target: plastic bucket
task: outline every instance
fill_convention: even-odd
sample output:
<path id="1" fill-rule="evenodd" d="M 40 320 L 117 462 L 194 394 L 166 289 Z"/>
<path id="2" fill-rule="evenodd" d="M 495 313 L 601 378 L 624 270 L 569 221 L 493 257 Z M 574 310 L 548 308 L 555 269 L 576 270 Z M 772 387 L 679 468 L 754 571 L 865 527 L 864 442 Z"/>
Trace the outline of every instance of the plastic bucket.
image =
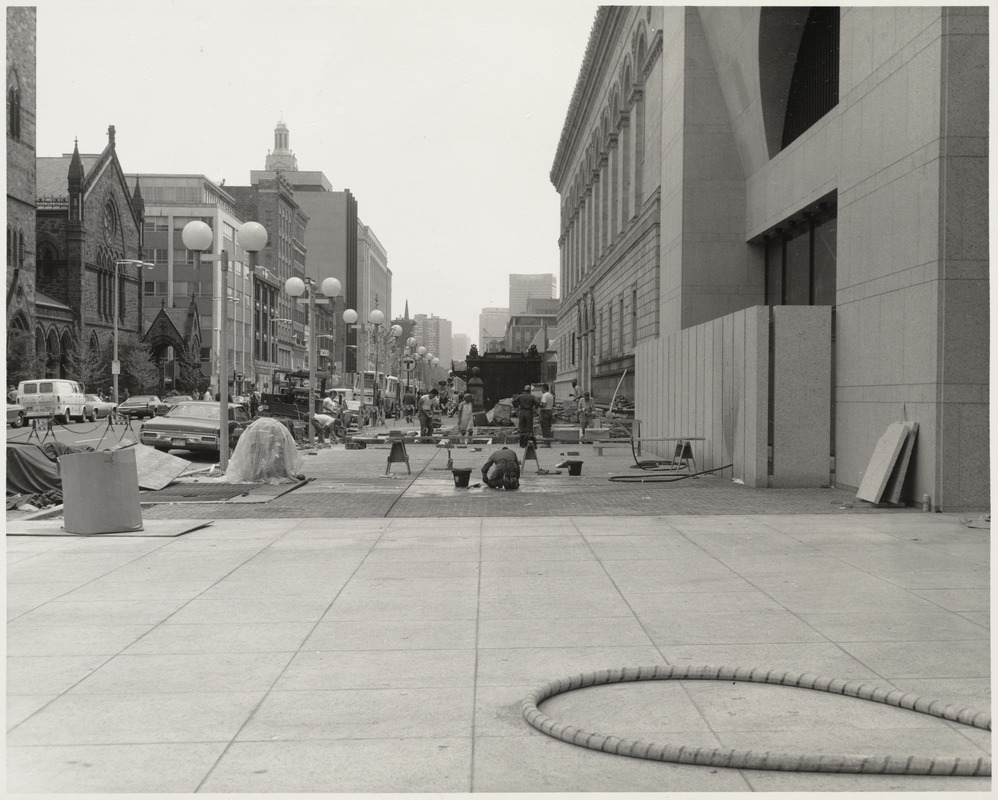
<path id="1" fill-rule="evenodd" d="M 582 474 L 582 469 L 583 461 L 579 460 L 572 460 L 567 462 L 568 472 L 569 476 L 578 476 Z"/>
<path id="2" fill-rule="evenodd" d="M 467 488 L 469 485 L 472 469 L 468 468 L 463 468 L 461 469 L 453 469 L 452 471 L 455 487 L 460 488 Z"/>

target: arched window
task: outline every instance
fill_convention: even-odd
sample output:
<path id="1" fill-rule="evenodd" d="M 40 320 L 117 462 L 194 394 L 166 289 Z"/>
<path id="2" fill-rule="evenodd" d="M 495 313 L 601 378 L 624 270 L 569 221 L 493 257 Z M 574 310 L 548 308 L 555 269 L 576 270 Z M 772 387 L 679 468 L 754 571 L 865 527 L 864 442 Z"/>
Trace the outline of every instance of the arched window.
<path id="1" fill-rule="evenodd" d="M 18 238 L 17 261 L 16 266 L 19 268 L 23 268 L 25 259 L 25 239 L 23 231 L 18 231 Z"/>
<path id="2" fill-rule="evenodd" d="M 836 7 L 780 7 L 762 7 L 759 24 L 759 73 L 760 95 L 769 156 L 774 157 L 835 106 L 838 102 L 839 42 L 839 23 L 840 9 Z"/>
<path id="3" fill-rule="evenodd" d="M 49 242 L 44 242 L 39 244 L 37 258 L 39 280 L 43 283 L 51 282 L 57 280 L 57 269 L 58 253 L 55 247 Z"/>
<path id="4" fill-rule="evenodd" d="M 10 76 L 7 95 L 7 128 L 8 136 L 19 141 L 21 134 L 21 92 L 17 72 L 13 71 Z"/>
<path id="5" fill-rule="evenodd" d="M 9 224 L 7 227 L 7 258 L 6 262 L 7 266 L 13 266 L 13 240 L 12 229 Z"/>

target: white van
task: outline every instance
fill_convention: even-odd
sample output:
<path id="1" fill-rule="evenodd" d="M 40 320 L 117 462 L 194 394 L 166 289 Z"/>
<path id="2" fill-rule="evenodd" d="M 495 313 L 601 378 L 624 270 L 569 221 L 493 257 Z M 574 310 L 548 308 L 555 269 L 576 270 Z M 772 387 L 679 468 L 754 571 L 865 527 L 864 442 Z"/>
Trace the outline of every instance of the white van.
<path id="1" fill-rule="evenodd" d="M 83 420 L 85 411 L 84 407 L 85 399 L 82 386 L 74 381 L 62 379 L 24 380 L 17 387 L 17 403 L 25 407 L 25 418 L 49 417 L 53 416 L 64 425 L 72 419 Z"/>

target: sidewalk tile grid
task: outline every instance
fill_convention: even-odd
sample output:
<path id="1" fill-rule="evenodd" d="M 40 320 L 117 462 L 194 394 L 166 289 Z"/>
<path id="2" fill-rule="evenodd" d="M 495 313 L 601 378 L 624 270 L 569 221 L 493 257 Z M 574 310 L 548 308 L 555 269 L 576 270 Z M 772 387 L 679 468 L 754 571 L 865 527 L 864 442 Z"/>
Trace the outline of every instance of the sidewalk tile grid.
<path id="1" fill-rule="evenodd" d="M 211 524 L 174 539 L 8 537 L 7 788 L 10 792 L 382 792 L 636 792 L 989 791 L 991 779 L 770 772 L 669 764 L 604 754 L 553 739 L 525 724 L 519 704 L 543 681 L 597 669 L 654 664 L 756 666 L 859 680 L 983 710 L 990 704 L 989 531 L 964 527 L 958 514 L 926 514 L 909 509 L 868 510 L 843 489 L 761 491 L 718 477 L 661 485 L 623 485 L 606 479 L 631 470 L 621 454 L 584 455 L 583 477 L 525 475 L 524 492 L 457 490 L 444 469 L 446 449 L 410 446 L 413 477 L 383 479 L 386 451 L 326 448 L 305 459 L 315 481 L 270 503 L 145 506 L 145 518 L 213 520 Z M 543 704 L 545 714 L 586 729 L 692 747 L 809 752 L 857 752 L 978 758 L 990 754 L 990 733 L 908 711 L 827 693 L 758 684 L 685 681 L 618 684 L 564 693 Z M 477 466 L 491 448 L 452 450 L 453 462 Z M 567 447 L 541 450 L 544 465 L 554 465 Z"/>

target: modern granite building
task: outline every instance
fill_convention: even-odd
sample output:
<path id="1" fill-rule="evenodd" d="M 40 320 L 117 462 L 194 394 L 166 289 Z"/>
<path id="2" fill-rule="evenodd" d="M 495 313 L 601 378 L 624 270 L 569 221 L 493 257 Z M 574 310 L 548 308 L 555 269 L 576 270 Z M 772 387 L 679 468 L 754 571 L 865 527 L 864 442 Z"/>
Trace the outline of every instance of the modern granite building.
<path id="1" fill-rule="evenodd" d="M 575 378 L 605 403 L 623 374 L 622 393 L 634 398 L 643 436 L 700 436 L 698 463 L 709 469 L 731 464 L 734 477 L 754 486 L 859 486 L 878 438 L 893 421 L 920 423 L 904 500 L 929 498 L 937 509 L 984 508 L 989 505 L 988 7 L 600 7 L 599 8 L 550 173 L 561 200 L 560 250 L 559 387 Z"/>

